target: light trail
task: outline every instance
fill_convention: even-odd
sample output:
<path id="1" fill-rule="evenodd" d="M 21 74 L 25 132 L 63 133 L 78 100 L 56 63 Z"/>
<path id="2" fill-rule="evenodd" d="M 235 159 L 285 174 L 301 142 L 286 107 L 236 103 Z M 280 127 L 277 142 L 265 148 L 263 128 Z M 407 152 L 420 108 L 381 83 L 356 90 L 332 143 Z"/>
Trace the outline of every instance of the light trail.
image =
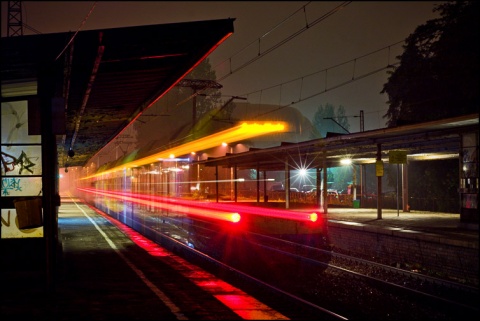
<path id="1" fill-rule="evenodd" d="M 80 190 L 91 193 L 113 197 L 120 199 L 133 201 L 139 203 L 148 202 L 146 205 L 172 209 L 172 206 L 179 206 L 174 209 L 184 212 L 193 211 L 196 209 L 202 209 L 212 211 L 212 215 L 216 213 L 223 213 L 220 217 L 228 217 L 227 221 L 231 221 L 236 218 L 232 213 L 239 215 L 245 214 L 293 220 L 307 222 L 317 222 L 319 217 L 318 213 L 314 211 L 310 212 L 268 208 L 252 206 L 233 204 L 205 202 L 195 201 L 177 198 L 172 198 L 152 195 L 111 191 L 107 191 L 91 188 L 78 188 Z M 207 216 L 209 212 L 197 215 Z"/>
<path id="2" fill-rule="evenodd" d="M 83 188 L 77 188 L 80 190 L 86 192 L 113 198 L 125 201 L 128 201 L 158 208 L 171 210 L 190 215 L 198 216 L 236 223 L 240 221 L 241 217 L 238 213 L 224 212 L 209 208 L 202 208 L 187 206 L 183 204 L 172 202 L 166 202 L 147 196 L 140 194 L 136 194 L 112 192 Z"/>

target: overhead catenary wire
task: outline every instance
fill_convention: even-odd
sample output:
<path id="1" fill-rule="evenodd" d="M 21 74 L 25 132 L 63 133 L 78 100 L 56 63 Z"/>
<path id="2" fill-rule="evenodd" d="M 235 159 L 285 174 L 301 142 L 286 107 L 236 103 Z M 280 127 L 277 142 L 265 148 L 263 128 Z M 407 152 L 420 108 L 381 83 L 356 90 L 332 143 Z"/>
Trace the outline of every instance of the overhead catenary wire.
<path id="1" fill-rule="evenodd" d="M 239 54 L 254 44 L 262 42 L 261 39 L 269 35 L 269 34 L 292 18 L 296 14 L 301 11 L 305 11 L 306 8 L 311 2 L 304 5 L 272 28 L 254 41 L 250 43 L 233 55 L 222 62 L 221 64 L 228 60 L 230 72 L 224 76 L 215 81 L 219 82 L 223 80 L 246 67 L 261 58 L 277 49 L 284 44 L 295 38 L 313 26 L 331 16 L 351 3 L 353 1 L 346 1 L 319 17 L 311 23 L 306 22 L 304 27 L 296 31 L 276 44 L 261 52 L 260 47 L 257 55 L 240 66 L 232 70 L 232 58 Z M 210 88 L 209 86 L 194 93 L 182 101 L 183 103 L 192 99 L 199 94 Z M 218 65 L 213 68 L 218 69 Z"/>
<path id="2" fill-rule="evenodd" d="M 282 87 L 287 84 L 300 80 L 303 88 L 304 78 L 313 76 L 321 73 L 325 73 L 325 86 L 324 90 L 310 95 L 307 97 L 301 98 L 297 100 L 265 113 L 257 116 L 262 116 L 310 99 L 317 96 L 338 88 L 351 83 L 351 82 L 359 80 L 375 74 L 381 71 L 398 66 L 401 62 L 391 63 L 391 48 L 405 42 L 405 40 L 401 40 L 384 47 L 335 65 L 306 75 L 271 86 L 267 87 L 248 93 L 244 93 L 238 96 L 249 96 L 259 92 L 261 98 L 264 91 L 278 87 Z M 387 50 L 387 57 L 385 66 L 368 72 L 358 76 L 355 75 L 358 60 L 378 53 Z M 330 87 L 327 86 L 328 78 L 328 71 L 335 68 L 348 64 L 353 62 L 354 67 L 353 68 L 351 80 L 340 83 Z M 371 113 L 378 113 L 378 110 Z M 431 33 L 431 31 L 426 31 L 426 33 Z M 384 111 L 388 110 L 385 107 Z M 302 93 L 300 92 L 300 97 Z"/>
<path id="3" fill-rule="evenodd" d="M 345 7 L 351 3 L 351 1 L 346 1 L 348 2 L 344 2 L 320 17 L 315 20 L 309 24 L 308 23 L 302 28 L 296 31 L 290 35 L 274 45 L 262 52 L 259 52 L 258 55 L 249 60 L 235 69 L 231 70 L 231 73 L 224 76 L 216 80 L 221 81 L 228 77 L 232 74 L 242 69 L 271 52 L 278 48 L 284 44 L 295 38 L 313 26 L 324 20 L 337 12 Z M 279 24 L 272 29 L 266 33 L 260 38 L 257 40 L 259 41 L 279 26 Z M 300 10 L 305 8 L 309 4 L 307 4 L 283 21 L 280 23 L 283 23 Z"/>
<path id="4" fill-rule="evenodd" d="M 391 65 L 386 66 L 369 72 L 360 76 L 341 83 L 324 90 L 320 92 L 315 93 L 307 97 L 302 98 L 287 104 L 266 112 L 262 114 L 259 114 L 255 117 L 258 117 L 266 115 L 277 111 L 291 106 L 298 103 L 311 99 L 317 96 L 346 85 L 358 80 L 362 79 L 377 73 L 391 67 Z"/>
<path id="5" fill-rule="evenodd" d="M 239 96 L 249 96 L 254 94 L 263 92 L 263 91 L 286 85 L 297 81 L 301 81 L 303 88 L 303 83 L 305 78 L 314 76 L 320 74 L 325 73 L 325 86 L 324 90 L 319 93 L 323 93 L 335 89 L 339 87 L 350 83 L 352 81 L 343 82 L 339 85 L 328 87 L 328 71 L 352 63 L 356 65 L 359 59 L 367 57 L 378 53 L 385 50 L 389 50 L 387 54 L 389 57 L 391 47 L 399 44 L 403 42 L 403 40 L 394 43 L 385 47 L 375 50 L 371 52 L 329 67 L 286 81 L 248 93 L 244 93 Z M 358 80 L 366 77 L 366 76 L 374 74 L 382 70 L 387 69 L 393 67 L 399 63 L 391 64 L 388 56 L 386 65 L 379 69 L 374 70 L 362 75 L 358 76 L 355 75 L 356 70 L 355 67 L 353 68 L 351 80 Z M 316 96 L 316 94 L 306 98 L 301 98 L 301 92 L 300 97 L 296 102 L 300 102 Z"/>
<path id="6" fill-rule="evenodd" d="M 229 61 L 229 64 L 231 68 L 231 61 L 234 57 L 239 55 L 248 48 L 253 45 L 257 43 L 260 43 L 262 38 L 264 38 L 270 34 L 279 27 L 285 23 L 297 14 L 301 10 L 305 11 L 306 6 L 308 6 L 311 2 L 311 1 L 304 5 L 295 11 L 287 17 L 265 33 L 260 37 L 251 42 L 247 45 L 225 60 L 220 63 L 216 66 L 215 65 L 214 69 L 219 67 L 218 66 L 223 64 L 227 61 Z M 232 73 L 232 71 L 230 68 L 230 73 Z"/>
<path id="7" fill-rule="evenodd" d="M 59 58 L 64 52 L 68 47 L 74 39 L 78 33 L 85 24 L 87 20 L 90 16 L 94 9 L 97 3 L 97 1 L 95 1 L 90 10 L 75 33 L 72 36 L 67 44 L 59 54 L 56 58 L 55 60 L 56 62 Z"/>

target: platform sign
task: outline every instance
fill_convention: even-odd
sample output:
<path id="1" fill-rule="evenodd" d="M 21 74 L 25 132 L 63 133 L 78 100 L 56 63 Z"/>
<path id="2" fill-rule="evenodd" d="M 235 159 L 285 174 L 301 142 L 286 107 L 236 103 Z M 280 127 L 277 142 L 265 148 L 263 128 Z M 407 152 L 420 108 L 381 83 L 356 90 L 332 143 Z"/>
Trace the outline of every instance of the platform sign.
<path id="1" fill-rule="evenodd" d="M 384 164 L 382 160 L 377 160 L 375 166 L 376 171 L 376 175 L 377 177 L 381 177 L 384 176 Z"/>
<path id="2" fill-rule="evenodd" d="M 392 164 L 406 164 L 407 162 L 407 152 L 405 151 L 389 151 L 389 163 Z"/>

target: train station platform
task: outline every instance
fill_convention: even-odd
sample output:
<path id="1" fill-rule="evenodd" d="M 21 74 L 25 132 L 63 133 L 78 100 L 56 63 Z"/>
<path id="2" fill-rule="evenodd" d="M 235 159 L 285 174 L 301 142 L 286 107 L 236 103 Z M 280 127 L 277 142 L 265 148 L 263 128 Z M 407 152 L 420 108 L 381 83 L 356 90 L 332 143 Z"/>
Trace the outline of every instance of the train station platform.
<path id="1" fill-rule="evenodd" d="M 329 240 L 333 251 L 359 257 L 426 275 L 472 286 L 478 288 L 479 282 L 479 234 L 478 227 L 461 224 L 459 214 L 412 211 L 406 212 L 382 209 L 380 220 L 376 209 L 340 208 L 331 208 L 327 210 L 328 232 Z"/>
<path id="2" fill-rule="evenodd" d="M 456 242 L 460 245 L 466 242 L 470 243 L 478 249 L 479 232 L 478 225 L 470 225 L 466 226 L 460 223 L 460 214 L 417 211 L 403 212 L 402 210 L 382 209 L 381 214 L 381 219 L 378 218 L 377 209 L 349 208 L 329 208 L 326 215 L 330 225 L 342 225 L 365 230 L 372 230 L 381 229 L 393 232 L 414 235 L 418 238 L 428 239 L 436 236 L 441 240 L 452 242 Z"/>
<path id="3" fill-rule="evenodd" d="M 40 320 L 219 320 L 257 320 L 261 319 L 282 320 L 287 318 L 239 289 L 221 280 L 155 244 L 133 230 L 113 219 L 76 200 L 70 201 L 63 199 L 59 211 L 58 223 L 60 245 L 58 269 L 53 287 L 47 286 L 44 273 L 30 269 L 2 271 L 0 304 L 2 309 L 0 313 L 2 321 L 23 319 Z"/>
<path id="4" fill-rule="evenodd" d="M 21 317 L 43 320 L 123 320 L 250 319 L 254 320 L 263 319 L 279 320 L 285 317 L 234 287 L 165 250 L 129 228 L 105 215 L 100 214 L 78 200 L 63 199 L 59 211 L 59 238 L 61 245 L 58 268 L 53 291 L 46 290 L 43 274 L 12 270 L 2 271 L 1 294 L 1 320 L 15 320 Z M 330 208 L 326 217 L 329 228 L 339 227 L 351 230 L 378 231 L 385 233 L 399 233 L 414 234 L 419 240 L 433 237 L 465 246 L 476 247 L 478 254 L 478 230 L 459 228 L 459 214 L 420 212 L 399 212 L 395 210 L 382 210 L 382 219 L 378 219 L 376 209 Z"/>

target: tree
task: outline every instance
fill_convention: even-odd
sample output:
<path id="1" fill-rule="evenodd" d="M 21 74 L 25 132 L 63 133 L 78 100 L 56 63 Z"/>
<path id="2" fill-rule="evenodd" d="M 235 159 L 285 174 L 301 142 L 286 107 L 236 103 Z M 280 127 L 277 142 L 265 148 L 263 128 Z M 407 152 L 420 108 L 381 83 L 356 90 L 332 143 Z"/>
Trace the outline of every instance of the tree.
<path id="1" fill-rule="evenodd" d="M 348 133 L 348 129 L 350 128 L 347 117 L 345 115 L 345 108 L 340 105 L 335 112 L 335 107 L 331 104 L 328 103 L 324 106 L 320 105 L 314 115 L 313 124 L 314 129 L 319 133 L 321 137 L 326 137 L 327 132 L 333 132 Z"/>
<path id="2" fill-rule="evenodd" d="M 408 167 L 409 183 L 409 201 L 411 206 L 415 209 L 421 209 L 423 204 L 423 209 L 436 210 L 442 212 L 447 212 L 456 213 L 458 210 L 458 186 L 459 168 L 457 159 L 445 159 L 447 160 L 424 161 L 416 161 L 409 163 Z"/>
<path id="3" fill-rule="evenodd" d="M 396 126 L 404 123 L 414 123 L 446 118 L 474 113 L 478 113 L 479 99 L 479 20 L 479 1 L 450 1 L 441 5 L 437 5 L 433 11 L 440 11 L 440 18 L 427 21 L 424 25 L 420 25 L 405 41 L 403 54 L 397 57 L 400 61 L 400 65 L 389 72 L 390 76 L 381 93 L 386 93 L 389 98 L 389 108 L 385 116 L 388 127 Z"/>
<path id="4" fill-rule="evenodd" d="M 146 150 L 166 148 L 178 144 L 183 143 L 187 140 L 191 140 L 202 135 L 207 135 L 211 129 L 203 125 L 209 119 L 208 115 L 213 112 L 223 104 L 220 99 L 221 95 L 219 88 L 204 88 L 205 84 L 216 83 L 216 73 L 212 69 L 208 58 L 206 58 L 174 87 L 170 90 L 150 108 L 148 112 L 144 114 L 134 126 L 138 134 L 138 145 Z M 196 123 L 194 132 L 197 136 L 192 136 L 192 124 L 193 120 L 192 109 L 194 103 L 196 107 L 195 119 Z M 182 112 L 182 121 L 173 121 L 173 114 L 177 114 Z M 164 128 L 162 135 L 151 134 L 157 132 L 158 128 Z M 193 94 L 198 91 L 198 95 Z"/>
<path id="5" fill-rule="evenodd" d="M 216 107 L 221 104 L 221 93 L 218 89 L 214 88 L 208 88 L 203 89 L 193 89 L 200 91 L 200 94 L 195 97 L 197 115 L 197 119 L 199 119 L 210 111 Z M 216 80 L 216 72 L 212 68 L 208 58 L 206 58 L 183 79 L 189 80 L 208 81 L 212 81 L 214 84 Z M 192 88 L 183 88 L 179 87 L 180 95 L 181 96 L 189 97 L 193 94 Z"/>

